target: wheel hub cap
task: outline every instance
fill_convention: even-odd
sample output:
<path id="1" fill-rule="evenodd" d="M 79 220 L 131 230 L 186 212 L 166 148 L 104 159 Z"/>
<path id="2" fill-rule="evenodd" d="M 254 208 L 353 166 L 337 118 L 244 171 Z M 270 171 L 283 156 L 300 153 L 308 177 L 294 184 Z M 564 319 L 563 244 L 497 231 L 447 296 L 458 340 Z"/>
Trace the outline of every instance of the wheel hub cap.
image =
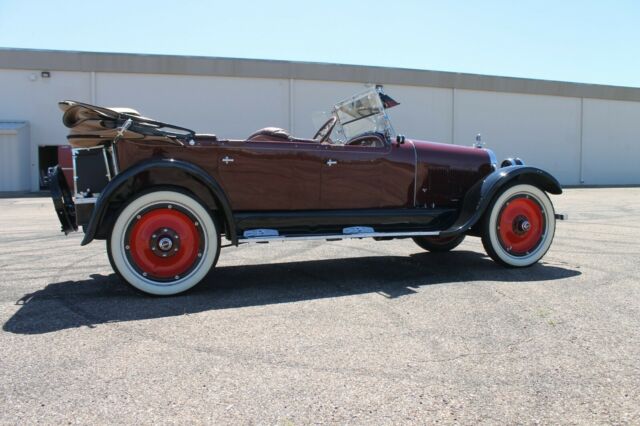
<path id="1" fill-rule="evenodd" d="M 538 247 L 544 236 L 546 228 L 546 219 L 542 207 L 537 201 L 526 195 L 520 195 L 510 199 L 503 207 L 498 218 L 497 232 L 500 242 L 503 248 L 512 255 L 517 256 L 526 256 Z"/>
<path id="2" fill-rule="evenodd" d="M 149 246 L 154 255 L 161 257 L 171 257 L 179 252 L 180 235 L 173 228 L 160 228 L 154 231 L 149 242 Z"/>
<path id="3" fill-rule="evenodd" d="M 523 235 L 531 229 L 531 224 L 527 218 L 526 216 L 519 215 L 513 222 L 513 232 L 519 235 Z"/>
<path id="4" fill-rule="evenodd" d="M 186 276 L 201 260 L 204 247 L 204 236 L 202 228 L 196 219 L 187 210 L 183 211 L 174 206 L 170 208 L 154 207 L 137 215 L 129 226 L 125 240 L 127 255 L 133 268 L 144 277 L 158 281 L 174 281 Z"/>
<path id="5" fill-rule="evenodd" d="M 164 237 L 158 241 L 158 246 L 161 251 L 166 251 L 164 252 L 171 250 L 173 243 L 171 239 L 167 237 Z"/>

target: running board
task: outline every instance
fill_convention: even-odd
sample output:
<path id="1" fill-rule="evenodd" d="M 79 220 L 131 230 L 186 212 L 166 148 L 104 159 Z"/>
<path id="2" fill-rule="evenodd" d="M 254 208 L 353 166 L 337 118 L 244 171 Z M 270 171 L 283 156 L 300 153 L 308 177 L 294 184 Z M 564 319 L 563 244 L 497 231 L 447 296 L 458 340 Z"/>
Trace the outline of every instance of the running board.
<path id="1" fill-rule="evenodd" d="M 245 238 L 241 238 L 237 241 L 240 243 L 261 242 L 282 241 L 294 241 L 317 240 L 336 240 L 349 239 L 396 237 L 432 236 L 438 236 L 440 231 L 414 231 L 410 232 L 370 232 L 352 233 L 330 234 L 296 235 L 269 235 L 259 236 L 261 235 Z"/>

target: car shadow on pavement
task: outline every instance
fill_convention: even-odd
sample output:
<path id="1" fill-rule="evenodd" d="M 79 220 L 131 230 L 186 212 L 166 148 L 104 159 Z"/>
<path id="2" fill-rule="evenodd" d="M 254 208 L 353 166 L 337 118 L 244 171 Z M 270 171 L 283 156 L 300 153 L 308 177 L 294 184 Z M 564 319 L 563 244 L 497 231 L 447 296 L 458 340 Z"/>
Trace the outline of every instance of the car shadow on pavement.
<path id="1" fill-rule="evenodd" d="M 395 256 L 377 256 L 221 267 L 216 267 L 199 286 L 184 294 L 171 297 L 152 297 L 141 294 L 123 283 L 116 275 L 92 275 L 88 280 L 51 283 L 41 290 L 25 295 L 15 303 L 21 307 L 3 326 L 4 331 L 22 334 L 39 334 L 79 327 L 94 327 L 100 324 L 176 316 L 213 310 L 272 304 L 373 293 L 392 299 L 413 294 L 421 287 L 439 284 L 454 285 L 459 282 L 496 281 L 513 283 L 557 280 L 581 275 L 577 270 L 541 263 L 525 269 L 508 269 L 498 265 L 480 253 L 465 251 L 455 251 L 451 253 L 417 253 L 407 257 Z"/>

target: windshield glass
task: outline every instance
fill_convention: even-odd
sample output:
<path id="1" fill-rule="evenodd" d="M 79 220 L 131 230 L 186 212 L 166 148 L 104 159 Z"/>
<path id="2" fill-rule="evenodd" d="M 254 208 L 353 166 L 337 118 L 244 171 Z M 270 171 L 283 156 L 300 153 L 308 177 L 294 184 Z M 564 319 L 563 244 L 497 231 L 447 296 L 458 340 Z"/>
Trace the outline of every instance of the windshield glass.
<path id="1" fill-rule="evenodd" d="M 354 138 L 363 134 L 373 132 L 382 134 L 389 140 L 395 137 L 395 133 L 387 115 L 381 97 L 387 95 L 382 95 L 381 89 L 371 88 L 366 91 L 336 104 L 330 113 L 321 114 L 322 117 L 336 117 L 338 121 L 331 135 L 331 141 L 334 143 L 343 144 Z M 318 115 L 314 121 L 320 121 L 320 115 Z"/>

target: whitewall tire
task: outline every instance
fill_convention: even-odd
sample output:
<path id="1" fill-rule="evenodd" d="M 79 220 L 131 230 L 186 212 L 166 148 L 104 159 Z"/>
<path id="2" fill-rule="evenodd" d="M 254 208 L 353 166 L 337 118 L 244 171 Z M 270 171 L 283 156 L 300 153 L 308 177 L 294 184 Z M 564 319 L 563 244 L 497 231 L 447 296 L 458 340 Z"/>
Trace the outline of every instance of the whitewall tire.
<path id="1" fill-rule="evenodd" d="M 495 261 L 504 265 L 512 267 L 526 267 L 535 264 L 546 254 L 553 240 L 555 229 L 555 214 L 553 206 L 547 194 L 537 187 L 527 184 L 517 184 L 507 188 L 494 199 L 488 208 L 482 228 L 482 243 L 489 256 Z"/>
<path id="2" fill-rule="evenodd" d="M 220 235 L 208 210 L 198 201 L 191 196 L 178 191 L 162 190 L 144 194 L 131 201 L 119 214 L 113 227 L 107 243 L 109 258 L 114 269 L 126 282 L 143 292 L 155 295 L 173 295 L 186 291 L 200 282 L 214 265 L 217 260 L 220 249 Z"/>

